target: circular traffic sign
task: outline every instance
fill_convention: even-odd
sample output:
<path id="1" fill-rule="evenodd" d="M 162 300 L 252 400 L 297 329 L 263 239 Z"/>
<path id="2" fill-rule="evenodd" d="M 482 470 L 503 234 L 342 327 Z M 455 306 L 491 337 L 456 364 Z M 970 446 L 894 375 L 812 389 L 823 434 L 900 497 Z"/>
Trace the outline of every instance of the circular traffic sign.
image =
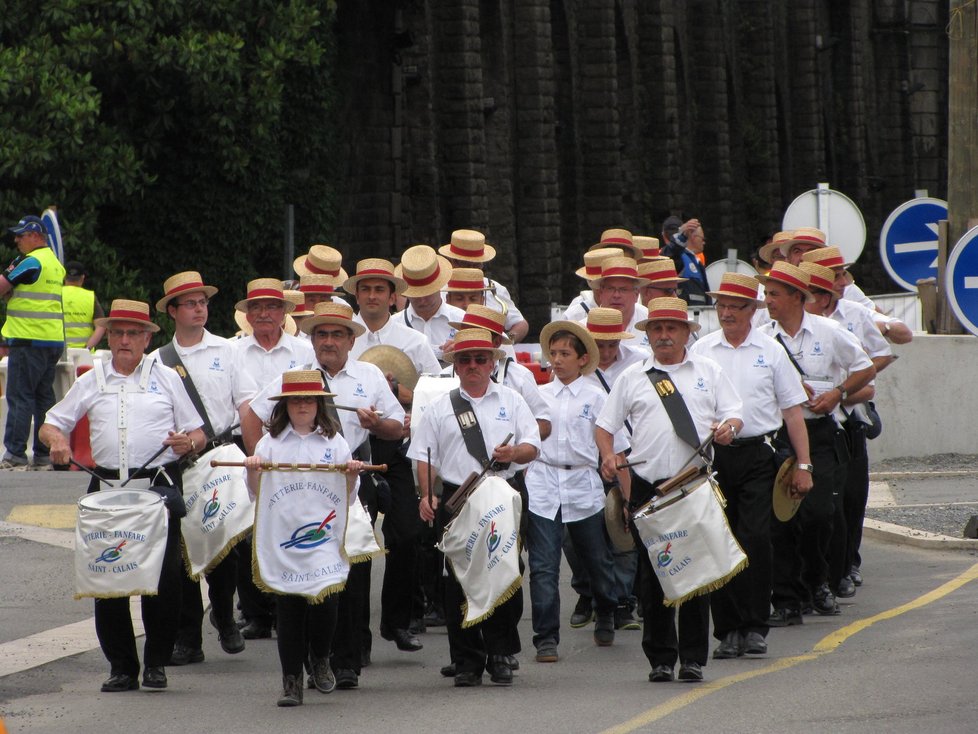
<path id="1" fill-rule="evenodd" d="M 966 232 L 956 244 L 948 260 L 945 276 L 949 302 L 955 314 L 961 323 L 970 333 L 978 335 L 978 225 Z"/>
<path id="2" fill-rule="evenodd" d="M 883 226 L 880 236 L 880 252 L 882 263 L 893 280 L 901 287 L 916 292 L 918 280 L 937 276 L 938 222 L 943 219 L 947 219 L 948 209 L 946 201 L 929 197 L 919 197 L 901 204 L 890 214 Z"/>
<path id="3" fill-rule="evenodd" d="M 844 194 L 826 187 L 820 187 L 801 194 L 788 206 L 783 218 L 782 229 L 789 230 L 805 227 L 814 227 L 824 232 L 827 237 L 827 244 L 839 247 L 847 262 L 852 263 L 857 261 L 864 248 L 866 236 L 866 225 L 860 210 L 851 199 Z"/>

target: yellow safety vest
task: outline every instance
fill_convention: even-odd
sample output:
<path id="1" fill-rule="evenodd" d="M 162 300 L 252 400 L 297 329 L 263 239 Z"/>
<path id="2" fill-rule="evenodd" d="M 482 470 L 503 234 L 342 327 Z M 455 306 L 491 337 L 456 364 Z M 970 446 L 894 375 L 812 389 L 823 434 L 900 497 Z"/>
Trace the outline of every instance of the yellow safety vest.
<path id="1" fill-rule="evenodd" d="M 31 284 L 18 284 L 13 288 L 11 297 L 7 304 L 6 321 L 2 330 L 2 336 L 8 339 L 32 340 L 37 346 L 64 346 L 64 333 L 62 307 L 62 294 L 65 269 L 51 249 L 44 245 L 27 254 L 40 262 L 41 271 L 37 280 Z"/>
<path id="2" fill-rule="evenodd" d="M 63 288 L 62 301 L 64 317 L 65 339 L 68 347 L 85 348 L 88 340 L 94 332 L 94 326 L 93 322 L 95 306 L 95 296 L 94 291 L 78 286 L 65 284 Z"/>

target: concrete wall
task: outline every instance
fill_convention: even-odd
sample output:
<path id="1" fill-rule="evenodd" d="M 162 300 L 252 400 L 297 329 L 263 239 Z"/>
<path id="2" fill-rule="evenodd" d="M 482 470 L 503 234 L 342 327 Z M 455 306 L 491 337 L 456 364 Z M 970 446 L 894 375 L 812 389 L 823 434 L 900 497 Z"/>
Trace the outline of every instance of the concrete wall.
<path id="1" fill-rule="evenodd" d="M 949 453 L 978 453 L 978 444 L 974 431 L 978 409 L 976 378 L 978 374 L 978 340 L 973 336 L 944 336 L 916 334 L 912 343 L 892 348 L 899 358 L 877 378 L 877 397 L 875 401 L 884 425 L 883 433 L 878 439 L 869 442 L 871 462 L 891 458 Z"/>

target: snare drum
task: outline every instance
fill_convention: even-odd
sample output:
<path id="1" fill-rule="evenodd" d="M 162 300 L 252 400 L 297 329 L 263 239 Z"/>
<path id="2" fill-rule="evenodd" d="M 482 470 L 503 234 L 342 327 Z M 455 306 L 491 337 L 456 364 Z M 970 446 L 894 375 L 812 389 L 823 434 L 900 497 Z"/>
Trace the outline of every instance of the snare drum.
<path id="1" fill-rule="evenodd" d="M 687 599 L 720 588 L 747 566 L 747 557 L 732 533 L 723 509 L 725 501 L 712 474 L 705 477 L 699 476 L 661 497 L 657 497 L 637 511 L 632 520 L 642 540 L 654 571 L 660 583 L 666 606 L 677 606 Z"/>
<path id="2" fill-rule="evenodd" d="M 157 594 L 167 542 L 168 516 L 162 496 L 150 490 L 127 487 L 120 489 L 109 489 L 85 495 L 79 499 L 75 549 L 76 599 L 85 597 L 110 598 Z"/>

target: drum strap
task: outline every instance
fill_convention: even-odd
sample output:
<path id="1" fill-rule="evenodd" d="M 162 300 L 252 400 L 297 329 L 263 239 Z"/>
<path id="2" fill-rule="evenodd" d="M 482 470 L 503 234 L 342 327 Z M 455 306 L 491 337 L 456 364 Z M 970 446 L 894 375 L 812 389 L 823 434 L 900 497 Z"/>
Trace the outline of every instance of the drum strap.
<path id="1" fill-rule="evenodd" d="M 512 357 L 508 357 L 501 361 L 502 365 L 501 370 L 501 377 L 499 374 L 500 366 L 500 362 L 497 361 L 493 376 L 491 374 L 491 379 L 498 384 L 505 384 L 505 380 L 509 370 L 509 365 L 514 361 Z"/>
<path id="2" fill-rule="evenodd" d="M 489 465 L 490 459 L 485 444 L 485 440 L 476 415 L 469 401 L 462 397 L 459 387 L 450 391 L 450 400 L 468 453 L 484 468 Z M 504 465 L 500 464 L 499 469 L 507 468 L 508 464 Z"/>
<path id="3" fill-rule="evenodd" d="M 178 374 L 191 401 L 203 420 L 203 429 L 208 440 L 215 438 L 215 432 L 211 423 L 205 407 L 193 380 L 178 353 L 172 340 L 159 350 L 160 358 L 163 364 L 174 369 Z"/>
<path id="4" fill-rule="evenodd" d="M 697 450 L 701 443 L 687 405 L 668 373 L 653 367 L 646 372 L 649 379 L 654 389 L 659 396 L 679 438 Z"/>
<path id="5" fill-rule="evenodd" d="M 147 388 L 152 368 L 156 360 L 143 357 L 141 365 L 140 378 L 137 385 L 132 386 L 125 382 L 111 386 L 107 385 L 104 367 L 104 363 L 101 359 L 94 362 L 93 368 L 99 393 L 117 395 L 117 425 L 119 436 L 119 469 L 120 477 L 129 477 L 127 429 L 128 425 L 128 407 L 125 393 L 144 393 Z"/>

